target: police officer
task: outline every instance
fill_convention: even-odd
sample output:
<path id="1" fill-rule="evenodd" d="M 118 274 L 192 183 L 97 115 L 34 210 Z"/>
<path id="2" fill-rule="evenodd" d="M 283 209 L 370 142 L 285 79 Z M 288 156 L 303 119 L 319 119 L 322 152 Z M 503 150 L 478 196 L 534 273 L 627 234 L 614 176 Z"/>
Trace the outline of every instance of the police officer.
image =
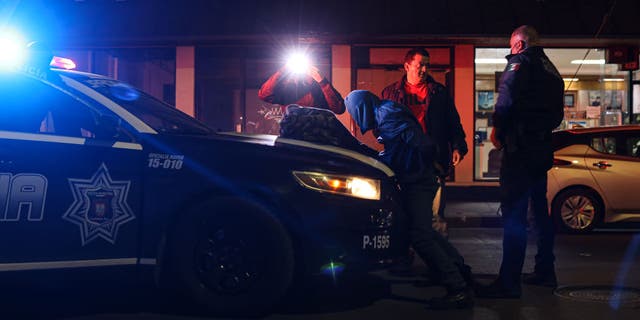
<path id="1" fill-rule="evenodd" d="M 507 56 L 508 63 L 500 80 L 499 95 L 493 116 L 494 126 L 490 139 L 496 147 L 503 150 L 503 154 L 500 177 L 501 206 L 504 224 L 503 247 L 503 257 L 498 278 L 490 285 L 478 288 L 477 293 L 478 297 L 499 298 L 519 298 L 521 293 L 521 273 L 524 261 L 527 240 L 526 227 L 526 218 L 530 199 L 536 223 L 538 238 L 534 272 L 525 276 L 522 281 L 528 284 L 555 287 L 557 283 L 555 272 L 553 248 L 554 242 L 554 230 L 548 208 L 546 195 L 547 187 L 547 171 L 552 167 L 553 153 L 551 142 L 551 133 L 563 120 L 563 103 L 564 83 L 559 73 L 538 44 L 538 34 L 532 26 L 523 25 L 514 30 L 510 39 L 511 54 Z"/>

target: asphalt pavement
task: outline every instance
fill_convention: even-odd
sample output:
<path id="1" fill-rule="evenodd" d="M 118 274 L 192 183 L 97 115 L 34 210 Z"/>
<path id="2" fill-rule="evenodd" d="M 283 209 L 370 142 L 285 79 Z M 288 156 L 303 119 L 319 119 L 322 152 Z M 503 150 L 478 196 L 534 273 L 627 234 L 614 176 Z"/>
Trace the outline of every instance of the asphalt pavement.
<path id="1" fill-rule="evenodd" d="M 398 277 L 389 275 L 386 271 L 374 272 L 368 278 L 352 279 L 339 279 L 335 282 L 319 282 L 315 289 L 288 302 L 283 308 L 266 319 L 456 319 L 501 320 L 519 319 L 526 320 L 561 319 L 576 320 L 615 319 L 640 319 L 640 232 L 627 232 L 602 231 L 589 235 L 559 235 L 556 242 L 557 272 L 559 287 L 555 289 L 524 285 L 522 299 L 476 299 L 475 308 L 468 310 L 433 311 L 425 308 L 425 300 L 444 293 L 443 287 L 424 286 L 421 275 L 427 270 L 418 258 L 414 263 L 414 277 Z M 480 283 L 487 283 L 494 279 L 500 267 L 502 240 L 502 230 L 498 228 L 451 228 L 450 240 L 466 259 Z M 532 271 L 535 252 L 535 237 L 530 233 L 524 272 Z"/>
<path id="2" fill-rule="evenodd" d="M 558 235 L 555 248 L 559 286 L 557 290 L 524 285 L 522 299 L 476 299 L 475 308 L 468 310 L 434 311 L 426 309 L 425 300 L 445 293 L 442 287 L 426 284 L 422 276 L 427 270 L 420 258 L 413 265 L 413 276 L 405 277 L 393 276 L 383 270 L 357 276 L 318 277 L 291 292 L 280 307 L 264 319 L 368 319 L 410 319 L 547 320 L 640 319 L 640 229 L 633 225 L 600 229 L 589 235 Z M 197 311 L 192 306 L 161 294 L 151 287 L 126 285 L 123 280 L 133 275 L 125 273 L 108 273 L 99 278 L 90 270 L 78 271 L 66 277 L 45 276 L 35 280 L 41 284 L 36 291 L 24 286 L 20 278 L 2 282 L 5 295 L 0 300 L 0 319 L 164 319 L 169 320 L 218 319 Z M 498 273 L 501 259 L 502 233 L 498 202 L 493 201 L 465 201 L 455 199 L 447 204 L 445 215 L 449 224 L 449 239 L 465 258 L 480 283 L 489 283 Z M 532 271 L 535 252 L 535 236 L 530 231 L 524 272 Z"/>
<path id="3" fill-rule="evenodd" d="M 588 235 L 559 235 L 556 243 L 557 273 L 560 286 L 558 290 L 524 285 L 522 299 L 476 299 L 475 308 L 468 310 L 434 311 L 426 309 L 425 300 L 445 293 L 442 287 L 425 285 L 422 276 L 427 270 L 418 258 L 413 265 L 414 275 L 409 277 L 391 276 L 384 270 L 357 276 L 318 277 L 292 291 L 283 304 L 265 319 L 275 320 L 316 319 L 421 319 L 536 320 L 557 319 L 561 320 L 640 319 L 640 232 L 627 230 L 622 232 L 601 231 Z M 133 286 L 122 281 L 132 274 L 110 272 L 98 277 L 93 270 L 77 270 L 64 277 L 48 275 L 35 279 L 15 277 L 3 282 L 3 295 L 0 301 L 0 319 L 154 319 L 173 320 L 218 319 L 210 315 L 203 314 L 188 304 L 160 294 L 154 288 Z M 455 228 L 450 228 L 450 240 L 459 250 L 473 270 L 479 282 L 488 283 L 498 272 L 501 256 L 502 228 Z M 531 271 L 535 253 L 535 238 L 530 234 L 524 271 Z M 24 285 L 26 280 L 39 283 L 36 290 Z"/>
<path id="4" fill-rule="evenodd" d="M 449 200 L 445 207 L 445 217 L 450 228 L 451 227 L 465 228 L 474 227 L 502 227 L 502 221 L 499 202 L 489 201 L 463 201 Z"/>

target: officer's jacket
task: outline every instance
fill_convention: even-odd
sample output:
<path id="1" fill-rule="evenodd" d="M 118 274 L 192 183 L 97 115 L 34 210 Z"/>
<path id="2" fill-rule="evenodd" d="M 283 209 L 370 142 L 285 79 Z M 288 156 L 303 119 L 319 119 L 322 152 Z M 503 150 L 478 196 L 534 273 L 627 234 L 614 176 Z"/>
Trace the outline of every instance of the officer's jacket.
<path id="1" fill-rule="evenodd" d="M 506 56 L 508 63 L 500 79 L 499 94 L 493 117 L 494 128 L 498 134 L 498 138 L 503 144 L 508 158 L 532 169 L 548 170 L 552 165 L 551 131 L 559 125 L 563 118 L 563 106 L 564 83 L 558 71 L 543 51 L 542 47 L 532 46 L 520 53 Z"/>

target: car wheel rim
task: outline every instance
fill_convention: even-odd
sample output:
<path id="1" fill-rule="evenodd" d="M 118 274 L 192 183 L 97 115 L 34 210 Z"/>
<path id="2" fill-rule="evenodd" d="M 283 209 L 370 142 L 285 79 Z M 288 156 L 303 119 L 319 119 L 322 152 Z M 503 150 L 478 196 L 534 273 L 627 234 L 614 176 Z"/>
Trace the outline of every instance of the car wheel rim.
<path id="1" fill-rule="evenodd" d="M 592 201 L 587 197 L 580 195 L 572 196 L 565 200 L 562 206 L 561 215 L 564 224 L 572 229 L 579 230 L 585 229 L 592 225 L 595 215 L 595 207 Z"/>
<path id="2" fill-rule="evenodd" d="M 249 248 L 246 243 L 237 238 L 228 236 L 223 228 L 209 234 L 203 239 L 199 243 L 196 249 L 196 265 L 198 276 L 203 286 L 207 288 L 223 294 L 236 294 L 245 291 L 253 285 L 259 277 L 259 264 L 255 253 L 256 251 Z"/>

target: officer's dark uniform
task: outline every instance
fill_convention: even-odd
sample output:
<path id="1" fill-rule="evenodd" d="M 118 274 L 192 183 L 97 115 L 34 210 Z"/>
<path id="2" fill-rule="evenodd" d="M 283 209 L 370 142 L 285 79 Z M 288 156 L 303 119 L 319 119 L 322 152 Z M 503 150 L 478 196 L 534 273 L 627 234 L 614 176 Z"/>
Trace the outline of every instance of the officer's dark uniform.
<path id="1" fill-rule="evenodd" d="M 526 242 L 526 217 L 530 198 L 538 231 L 538 251 L 536 256 L 535 271 L 541 274 L 553 273 L 555 259 L 553 254 L 554 232 L 546 198 L 547 184 L 547 172 L 553 165 L 553 152 L 551 144 L 551 133 L 563 120 L 563 104 L 564 83 L 559 73 L 540 47 L 532 46 L 517 54 L 507 56 L 508 62 L 501 79 L 498 99 L 493 117 L 497 138 L 504 145 L 501 172 L 500 170 L 501 205 L 504 222 L 503 257 L 499 278 L 504 289 L 514 294 L 520 294 L 520 278 L 525 256 Z"/>

